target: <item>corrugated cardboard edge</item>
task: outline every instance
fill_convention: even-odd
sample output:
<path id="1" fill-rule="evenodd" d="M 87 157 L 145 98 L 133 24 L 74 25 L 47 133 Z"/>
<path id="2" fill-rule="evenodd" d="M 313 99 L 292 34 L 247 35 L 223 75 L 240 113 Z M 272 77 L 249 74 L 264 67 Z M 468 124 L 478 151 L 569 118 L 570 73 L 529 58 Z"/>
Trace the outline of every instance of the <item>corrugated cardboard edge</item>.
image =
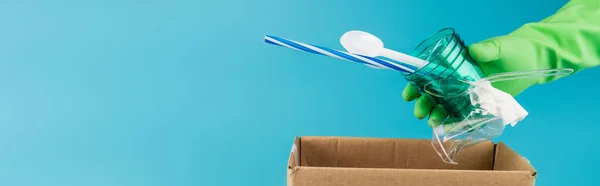
<path id="1" fill-rule="evenodd" d="M 296 136 L 294 139 L 294 142 L 291 148 L 290 155 L 288 160 L 287 173 L 287 182 L 288 186 L 292 186 L 294 182 L 293 180 L 294 178 L 293 174 L 297 172 L 298 171 L 298 167 L 302 165 L 302 161 L 306 161 L 301 157 L 301 150 L 300 152 L 301 144 L 301 138 Z"/>
<path id="2" fill-rule="evenodd" d="M 529 171 L 531 175 L 534 180 L 537 176 L 537 172 L 533 166 L 531 165 L 529 161 L 517 153 L 512 149 L 502 142 L 498 142 L 496 145 L 495 155 L 493 167 L 494 170 L 518 170 Z"/>
<path id="3" fill-rule="evenodd" d="M 441 170 L 409 169 L 364 168 L 347 168 L 325 167 L 310 167 L 300 166 L 297 171 L 293 176 L 294 178 L 293 183 L 288 183 L 288 186 L 376 186 L 398 186 L 402 185 L 419 186 L 445 185 L 452 186 L 464 186 L 468 185 L 479 186 L 533 186 L 535 181 L 526 171 L 494 171 L 490 170 L 486 171 L 476 170 Z"/>
<path id="4" fill-rule="evenodd" d="M 288 175 L 294 172 L 292 171 L 298 166 L 300 166 L 300 139 L 299 137 L 295 137 L 294 142 L 291 149 L 289 158 L 288 163 L 288 170 L 291 171 Z"/>
<path id="5" fill-rule="evenodd" d="M 288 186 L 292 186 L 294 182 L 294 176 L 292 176 L 296 170 L 299 165 L 299 157 L 300 159 L 299 153 L 300 153 L 299 149 L 300 141 L 299 143 L 300 138 L 299 137 L 295 137 L 293 142 L 288 161 L 287 170 L 287 184 Z"/>

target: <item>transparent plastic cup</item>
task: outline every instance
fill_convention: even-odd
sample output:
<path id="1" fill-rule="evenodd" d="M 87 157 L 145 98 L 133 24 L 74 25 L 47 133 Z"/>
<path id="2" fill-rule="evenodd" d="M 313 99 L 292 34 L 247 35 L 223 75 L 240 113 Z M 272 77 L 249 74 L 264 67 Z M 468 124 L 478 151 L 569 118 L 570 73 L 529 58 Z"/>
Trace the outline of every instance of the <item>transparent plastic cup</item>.
<path id="1" fill-rule="evenodd" d="M 428 61 L 428 64 L 413 73 L 404 75 L 407 80 L 423 94 L 426 94 L 425 86 L 433 86 L 428 88 L 435 90 L 435 87 L 445 87 L 438 90 L 449 90 L 449 85 L 453 91 L 460 92 L 465 92 L 471 87 L 467 84 L 460 84 L 452 85 L 444 84 L 444 79 L 460 79 L 475 82 L 485 77 L 480 67 L 470 56 L 467 47 L 453 28 L 445 28 L 428 37 L 411 52 L 412 56 Z M 449 123 L 459 122 L 465 120 L 475 108 L 471 103 L 471 100 L 468 94 L 457 96 L 429 96 L 436 104 L 440 104 L 448 112 L 448 117 L 441 121 L 434 121 L 434 125 L 438 125 L 445 124 L 441 127 L 453 127 Z M 432 141 L 432 145 L 442 160 L 447 163 L 453 164 L 457 164 L 454 160 L 460 151 L 467 147 L 480 142 L 480 140 L 471 140 L 467 138 L 457 138 L 445 141 L 445 134 L 438 134 L 434 129 Z M 440 95 L 444 95 L 444 92 L 439 92 Z"/>
<path id="2" fill-rule="evenodd" d="M 439 79 L 455 78 L 476 81 L 484 77 L 484 75 L 479 66 L 469 55 L 467 47 L 453 28 L 445 28 L 428 37 L 411 52 L 411 56 L 413 56 L 428 61 L 429 63 L 415 72 L 404 76 L 408 80 L 410 84 L 416 87 L 421 93 L 425 94 L 424 86 L 431 82 L 443 82 Z M 464 96 L 445 98 L 430 96 L 436 104 L 442 105 L 448 113 L 450 118 L 460 120 L 470 113 L 470 108 L 471 104 L 468 96 Z M 469 86 L 453 87 L 459 89 L 468 89 Z"/>

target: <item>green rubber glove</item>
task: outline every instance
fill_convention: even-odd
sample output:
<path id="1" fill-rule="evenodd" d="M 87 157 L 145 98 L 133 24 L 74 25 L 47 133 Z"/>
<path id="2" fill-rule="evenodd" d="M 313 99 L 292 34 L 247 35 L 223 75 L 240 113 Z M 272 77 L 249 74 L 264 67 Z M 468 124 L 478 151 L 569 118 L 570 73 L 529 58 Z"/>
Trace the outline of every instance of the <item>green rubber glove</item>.
<path id="1" fill-rule="evenodd" d="M 479 63 L 486 76 L 506 72 L 566 68 L 572 68 L 577 72 L 584 69 L 600 65 L 600 0 L 571 0 L 553 15 L 539 22 L 526 24 L 509 34 L 492 38 L 469 46 L 469 52 L 472 58 Z M 409 84 L 405 88 L 402 95 L 404 100 L 411 101 L 417 99 L 413 114 L 419 119 L 423 119 L 429 115 L 429 126 L 435 126 L 439 124 L 448 116 L 441 106 L 435 104 L 427 94 L 422 94 Z M 548 77 L 516 80 L 494 83 L 494 87 L 515 96 L 532 86 L 536 84 L 544 84 L 560 78 L 562 76 L 552 76 Z"/>

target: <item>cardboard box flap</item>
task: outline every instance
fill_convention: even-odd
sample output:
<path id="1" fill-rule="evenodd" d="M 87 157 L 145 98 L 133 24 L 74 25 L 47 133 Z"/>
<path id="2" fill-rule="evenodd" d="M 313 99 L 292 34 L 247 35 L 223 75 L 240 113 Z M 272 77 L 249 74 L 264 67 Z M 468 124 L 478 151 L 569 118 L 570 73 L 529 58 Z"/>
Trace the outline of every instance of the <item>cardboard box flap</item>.
<path id="1" fill-rule="evenodd" d="M 322 167 L 343 167 L 366 168 L 391 168 L 414 169 L 451 169 L 474 170 L 492 170 L 494 155 L 494 146 L 493 142 L 484 142 L 464 150 L 458 157 L 459 165 L 451 165 L 443 162 L 432 147 L 430 140 L 410 139 L 370 138 L 342 137 L 302 137 L 300 140 L 299 154 L 301 155 L 301 166 Z"/>
<path id="2" fill-rule="evenodd" d="M 299 165 L 300 163 L 300 157 L 299 153 L 300 139 L 297 137 L 296 137 L 292 146 L 288 162 L 288 168 L 293 168 Z"/>
<path id="3" fill-rule="evenodd" d="M 496 158 L 494 164 L 494 170 L 520 171 L 527 171 L 531 172 L 531 175 L 534 176 L 538 173 L 531 165 L 529 161 L 521 156 L 503 143 L 499 142 L 496 146 Z"/>
<path id="4" fill-rule="evenodd" d="M 306 160 L 304 159 L 306 158 L 302 158 L 302 155 L 300 151 L 301 144 L 300 141 L 301 139 L 298 137 L 296 137 L 292 146 L 290 154 L 288 161 L 288 168 L 291 169 L 304 163 L 301 162 Z"/>

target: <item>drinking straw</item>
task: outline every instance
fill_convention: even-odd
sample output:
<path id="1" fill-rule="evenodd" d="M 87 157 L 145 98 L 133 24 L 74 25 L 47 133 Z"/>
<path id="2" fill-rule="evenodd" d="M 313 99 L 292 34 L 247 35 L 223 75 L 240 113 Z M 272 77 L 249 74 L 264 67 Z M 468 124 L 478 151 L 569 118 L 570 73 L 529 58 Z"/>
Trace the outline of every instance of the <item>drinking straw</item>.
<path id="1" fill-rule="evenodd" d="M 395 63 L 380 59 L 357 54 L 354 54 L 342 51 L 319 46 L 307 44 L 287 39 L 274 36 L 266 35 L 264 39 L 264 42 L 271 44 L 293 49 L 337 58 L 343 60 L 366 64 L 372 66 L 379 68 L 383 68 L 390 69 L 398 71 L 405 73 L 411 73 L 415 72 L 419 68 L 406 64 L 401 64 Z"/>

